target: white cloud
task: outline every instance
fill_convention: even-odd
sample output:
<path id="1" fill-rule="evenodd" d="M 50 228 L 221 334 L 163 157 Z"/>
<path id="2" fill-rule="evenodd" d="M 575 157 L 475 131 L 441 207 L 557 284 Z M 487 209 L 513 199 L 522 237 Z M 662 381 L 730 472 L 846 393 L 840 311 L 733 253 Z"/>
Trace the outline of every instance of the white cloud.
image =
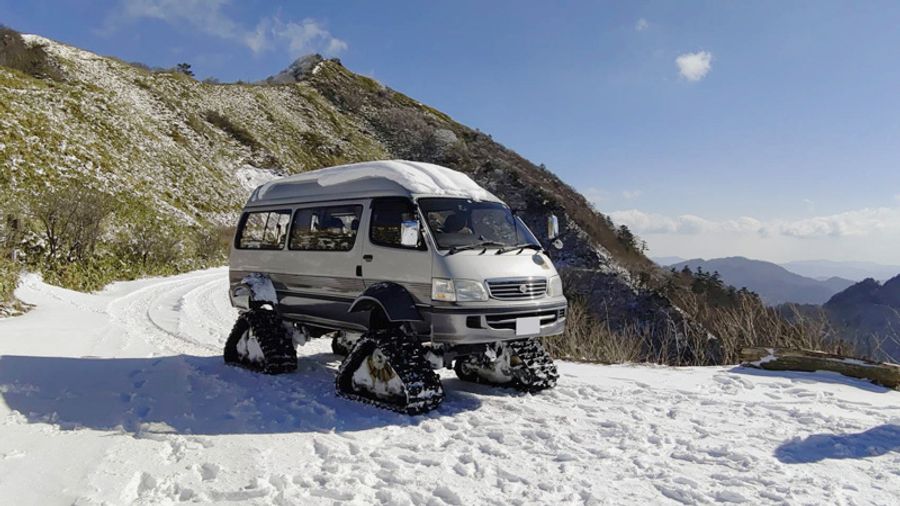
<path id="1" fill-rule="evenodd" d="M 705 51 L 700 51 L 695 53 L 685 53 L 680 55 L 676 58 L 675 62 L 678 67 L 680 75 L 686 79 L 695 82 L 704 78 L 711 69 L 712 53 Z"/>
<path id="2" fill-rule="evenodd" d="M 627 200 L 631 200 L 639 197 L 643 194 L 641 190 L 625 190 L 623 191 L 622 192 L 622 196 Z"/>
<path id="3" fill-rule="evenodd" d="M 626 225 L 636 232 L 652 234 L 697 234 L 707 232 L 760 232 L 764 227 L 763 223 L 753 217 L 742 217 L 734 220 L 714 221 L 699 216 L 688 214 L 671 217 L 660 214 L 648 213 L 635 209 L 611 212 L 610 217 L 617 223 Z"/>
<path id="4" fill-rule="evenodd" d="M 785 219 L 761 220 L 751 217 L 723 220 L 716 220 L 688 214 L 676 216 L 645 212 L 635 209 L 614 212 L 609 214 L 617 225 L 625 224 L 646 241 L 652 254 L 658 256 L 674 255 L 686 258 L 711 258 L 738 255 L 775 261 L 800 260 L 814 258 L 825 258 L 845 260 L 865 260 L 891 264 L 896 263 L 897 253 L 900 249 L 900 205 L 892 207 L 867 208 L 797 220 Z"/>
<path id="5" fill-rule="evenodd" d="M 126 23 L 141 19 L 157 19 L 173 25 L 185 25 L 209 35 L 234 41 L 244 45 L 256 54 L 269 50 L 283 48 L 295 56 L 313 52 L 320 52 L 330 57 L 348 49 L 347 42 L 333 36 L 319 21 L 309 18 L 298 21 L 283 21 L 280 16 L 266 17 L 260 20 L 254 29 L 247 29 L 230 17 L 222 10 L 230 4 L 230 0 L 122 0 L 119 10 L 107 18 L 106 31 L 115 31 Z"/>
<path id="6" fill-rule="evenodd" d="M 889 229 L 900 229 L 900 208 L 885 208 L 869 208 L 830 215 L 786 222 L 779 222 L 775 224 L 779 233 L 788 236 L 801 238 L 822 237 L 830 236 L 834 237 L 857 236 L 863 236 Z"/>
<path id="7" fill-rule="evenodd" d="M 644 31 L 649 28 L 649 24 L 647 20 L 645 18 L 642 18 L 638 19 L 635 25 L 635 30 L 639 32 Z"/>
<path id="8" fill-rule="evenodd" d="M 648 213 L 635 209 L 613 212 L 609 215 L 617 223 L 624 224 L 638 233 L 653 234 L 747 233 L 754 233 L 764 236 L 777 235 L 803 239 L 827 237 L 841 237 L 864 236 L 890 230 L 900 231 L 900 208 L 865 208 L 836 214 L 797 220 L 771 220 L 766 222 L 750 217 L 745 217 L 729 220 L 712 220 L 689 214 L 672 217 L 653 213 Z"/>
<path id="9" fill-rule="evenodd" d="M 278 17 L 267 17 L 260 20 L 255 29 L 244 36 L 244 42 L 254 53 L 258 53 L 275 48 L 282 44 L 286 47 L 291 54 L 298 55 L 316 51 L 329 55 L 333 55 L 343 52 L 348 46 L 346 42 L 333 36 L 316 20 L 308 18 L 298 22 L 291 21 L 285 22 Z"/>

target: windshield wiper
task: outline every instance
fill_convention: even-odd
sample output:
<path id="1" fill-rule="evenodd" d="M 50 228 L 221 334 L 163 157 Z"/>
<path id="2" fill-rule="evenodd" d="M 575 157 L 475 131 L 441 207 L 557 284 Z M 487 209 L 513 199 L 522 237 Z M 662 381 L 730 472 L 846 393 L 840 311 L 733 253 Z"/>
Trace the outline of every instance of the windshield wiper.
<path id="1" fill-rule="evenodd" d="M 538 251 L 542 251 L 544 249 L 540 246 L 532 243 L 525 243 L 498 249 L 497 254 L 503 254 L 517 249 L 521 250 L 528 249 L 534 249 Z"/>
<path id="2" fill-rule="evenodd" d="M 458 252 L 468 250 L 483 248 L 485 249 L 489 246 L 495 246 L 502 247 L 506 244 L 495 241 L 480 241 L 482 242 L 467 245 L 451 247 L 447 255 L 452 255 Z"/>

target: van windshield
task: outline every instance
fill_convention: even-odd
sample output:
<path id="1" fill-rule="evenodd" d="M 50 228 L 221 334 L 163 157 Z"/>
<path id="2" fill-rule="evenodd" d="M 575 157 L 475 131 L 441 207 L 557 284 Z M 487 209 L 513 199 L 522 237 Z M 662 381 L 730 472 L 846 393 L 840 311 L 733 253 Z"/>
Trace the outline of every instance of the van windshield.
<path id="1" fill-rule="evenodd" d="M 423 198 L 418 200 L 419 207 L 437 244 L 440 249 L 462 248 L 484 244 L 489 247 L 508 247 L 530 245 L 539 246 L 538 241 L 519 218 L 513 215 L 508 206 L 495 202 L 482 202 L 465 199 L 449 198 Z"/>

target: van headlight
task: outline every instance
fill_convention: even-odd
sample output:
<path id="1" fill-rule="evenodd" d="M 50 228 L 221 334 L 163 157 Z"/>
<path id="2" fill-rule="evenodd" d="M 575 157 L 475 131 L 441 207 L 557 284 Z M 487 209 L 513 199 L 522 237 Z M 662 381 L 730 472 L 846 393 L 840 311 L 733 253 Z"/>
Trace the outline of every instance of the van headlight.
<path id="1" fill-rule="evenodd" d="M 488 297 L 487 293 L 482 283 L 478 281 L 461 279 L 454 280 L 455 284 L 457 301 L 486 301 Z"/>
<path id="2" fill-rule="evenodd" d="M 550 298 L 551 297 L 563 296 L 563 286 L 562 282 L 561 277 L 557 275 L 550 278 L 548 285 L 547 294 Z"/>
<path id="3" fill-rule="evenodd" d="M 471 301 L 486 301 L 488 297 L 487 293 L 482 283 L 474 280 L 456 279 L 432 278 L 432 299 L 437 301 L 454 302 L 458 301 L 462 302 Z"/>

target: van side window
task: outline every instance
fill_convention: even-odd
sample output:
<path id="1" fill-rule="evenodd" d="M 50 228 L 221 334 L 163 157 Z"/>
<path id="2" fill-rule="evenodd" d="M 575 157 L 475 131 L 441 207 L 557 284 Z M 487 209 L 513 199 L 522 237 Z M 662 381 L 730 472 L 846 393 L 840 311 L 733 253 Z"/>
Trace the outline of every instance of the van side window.
<path id="1" fill-rule="evenodd" d="M 237 243 L 237 249 L 257 249 L 274 250 L 283 249 L 291 212 L 287 210 L 277 210 L 245 213 L 240 224 Z"/>
<path id="2" fill-rule="evenodd" d="M 292 223 L 289 247 L 292 250 L 319 251 L 349 251 L 353 248 L 358 230 L 362 211 L 362 205 L 350 205 L 346 206 L 338 206 L 311 208 L 302 208 L 297 210 Z"/>
<path id="3" fill-rule="evenodd" d="M 370 231 L 369 236 L 372 243 L 377 245 L 396 248 L 426 250 L 425 244 L 420 234 L 418 247 L 404 247 L 401 243 L 401 221 L 418 220 L 415 206 L 408 198 L 397 198 L 382 198 L 374 200 L 372 206 Z"/>

